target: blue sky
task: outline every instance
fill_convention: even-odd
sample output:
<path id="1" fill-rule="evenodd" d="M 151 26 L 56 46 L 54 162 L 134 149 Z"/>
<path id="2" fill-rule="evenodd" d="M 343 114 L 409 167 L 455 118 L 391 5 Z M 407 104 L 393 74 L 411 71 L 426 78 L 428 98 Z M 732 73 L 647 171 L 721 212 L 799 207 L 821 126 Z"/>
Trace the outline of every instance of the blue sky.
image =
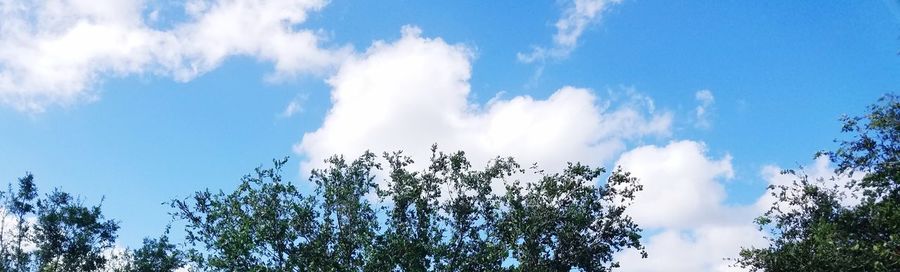
<path id="1" fill-rule="evenodd" d="M 518 105 L 526 112 L 557 112 L 572 108 L 565 101 L 584 101 L 600 112 L 597 116 L 562 115 L 574 128 L 595 123 L 601 128 L 585 132 L 586 145 L 604 154 L 576 154 L 571 157 L 607 167 L 629 156 L 649 159 L 640 163 L 653 164 L 654 152 L 695 152 L 701 166 L 727 162 L 728 169 L 711 170 L 702 186 L 724 189 L 725 198 L 710 202 L 717 207 L 752 207 L 773 178 L 765 169 L 815 165 L 811 154 L 834 146 L 841 114 L 859 114 L 882 94 L 893 91 L 900 82 L 900 19 L 893 1 L 703 1 L 677 2 L 626 0 L 532 1 L 274 1 L 298 6 L 303 18 L 285 18 L 284 28 L 272 30 L 287 37 L 305 31 L 315 37 L 313 49 L 296 49 L 295 43 L 275 49 L 232 37 L 221 56 L 210 55 L 216 44 L 204 48 L 204 33 L 241 33 L 225 24 L 190 25 L 232 1 L 189 1 L 184 4 L 147 1 L 123 1 L 107 10 L 69 8 L 55 11 L 50 4 L 79 7 L 81 1 L 49 1 L 46 5 L 0 0 L 0 39 L 0 178 L 11 183 L 28 171 L 34 173 L 43 192 L 55 187 L 84 196 L 89 204 L 104 198 L 105 214 L 121 221 L 120 244 L 134 247 L 143 237 L 159 234 L 169 219 L 162 202 L 206 188 L 228 190 L 255 167 L 284 156 L 292 156 L 286 175 L 300 181 L 312 160 L 336 152 L 395 147 L 381 140 L 333 137 L 342 133 L 384 136 L 390 125 L 342 132 L 339 128 L 368 122 L 330 116 L 352 106 L 336 108 L 336 94 L 366 93 L 380 98 L 381 89 L 340 85 L 356 76 L 404 71 L 377 57 L 401 60 L 409 48 L 423 48 L 422 56 L 435 71 L 420 78 L 452 70 L 468 88 L 463 95 L 471 113 L 471 134 L 498 128 L 475 124 L 506 108 L 492 105 Z M 680 242 L 696 247 L 710 226 L 734 228 L 734 223 L 713 223 L 697 225 L 650 223 L 652 233 L 681 233 L 685 240 L 646 240 L 660 248 Z M 123 54 L 104 53 L 126 45 L 98 45 L 99 41 L 115 41 L 130 34 L 151 36 L 171 33 L 184 44 L 177 48 L 128 47 Z M 562 31 L 555 25 L 582 4 L 602 4 L 596 12 L 579 15 L 586 23 L 570 48 L 553 40 Z M 425 143 L 438 141 L 445 149 L 466 148 L 455 144 L 466 137 L 429 139 L 429 128 L 411 125 L 396 138 Z M 80 44 L 62 38 L 84 25 L 121 26 L 124 32 L 102 32 Z M 602 131 L 604 126 L 621 131 L 612 120 L 620 110 L 632 110 L 640 117 L 624 121 L 648 124 L 628 135 Z M 481 151 L 536 158 L 547 157 L 525 144 L 514 149 L 475 149 Z M 536 48 L 565 52 L 529 62 L 518 57 Z M 706 261 L 698 251 L 696 265 L 685 269 L 717 270 L 719 257 Z M 428 99 L 430 89 L 389 94 Z M 555 136 L 515 136 L 548 139 L 547 149 L 570 138 Z M 163 61 L 163 52 L 182 54 L 175 65 Z M 196 15 L 186 11 L 192 3 L 207 3 Z M 705 104 L 696 95 L 704 89 L 714 98 Z M 56 21 L 40 17 L 56 13 L 71 16 Z M 196 63 L 207 64 L 193 73 L 181 69 Z M 142 14 L 135 19 L 123 19 L 108 14 Z M 308 136 L 316 132 L 329 143 L 320 144 Z M 550 98 L 559 93 L 569 93 L 571 100 Z M 402 108 L 406 104 L 384 105 L 372 109 Z M 291 102 L 301 110 L 284 114 Z M 606 149 L 593 145 L 600 142 L 619 147 Z M 40 46 L 57 41 L 57 50 Z M 370 70 L 355 72 L 353 63 Z M 49 70 L 30 69 L 48 63 Z M 567 85 L 578 89 L 570 92 L 560 91 Z M 534 118 L 521 120 L 526 128 Z M 634 270 L 654 268 L 637 265 Z"/>

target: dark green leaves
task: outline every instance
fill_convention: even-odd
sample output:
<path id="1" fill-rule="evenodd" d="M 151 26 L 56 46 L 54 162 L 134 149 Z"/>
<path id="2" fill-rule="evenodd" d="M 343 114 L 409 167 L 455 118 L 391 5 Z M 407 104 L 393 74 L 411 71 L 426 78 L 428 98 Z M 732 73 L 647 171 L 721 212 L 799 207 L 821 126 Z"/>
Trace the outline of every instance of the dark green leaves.
<path id="1" fill-rule="evenodd" d="M 273 169 L 257 169 L 255 175 L 245 177 L 241 185 L 232 193 L 197 192 L 192 198 L 172 202 L 176 217 L 186 223 L 186 239 L 193 247 L 187 251 L 195 268 L 215 271 L 503 271 L 565 270 L 606 271 L 615 266 L 613 254 L 625 248 L 642 248 L 638 240 L 640 230 L 623 212 L 640 185 L 626 173 L 618 169 L 604 182 L 598 184 L 604 170 L 573 163 L 560 174 L 527 173 L 511 158 L 495 158 L 483 168 L 474 168 L 462 152 L 447 154 L 434 149 L 431 158 L 422 170 L 413 170 L 414 161 L 399 152 L 384 154 L 384 168 L 374 154 L 367 152 L 351 162 L 339 156 L 328 159 L 326 168 L 313 171 L 310 179 L 316 187 L 313 195 L 302 195 L 292 183 L 281 181 L 280 170 L 285 161 L 276 161 Z"/>
<path id="2" fill-rule="evenodd" d="M 17 188 L 10 187 L 8 191 L 2 195 L 4 212 L 0 241 L 0 271 L 100 271 L 108 267 L 108 253 L 113 247 L 119 226 L 117 222 L 105 219 L 100 206 L 85 206 L 79 199 L 57 189 L 41 198 L 38 194 L 37 187 L 31 174 L 19 179 Z"/>
<path id="3" fill-rule="evenodd" d="M 254 174 L 245 176 L 236 190 L 228 194 L 223 192 L 213 193 L 207 191 L 197 192 L 192 198 L 173 201 L 170 205 L 176 209 L 173 216 L 186 222 L 186 242 L 193 246 L 186 253 L 196 268 L 215 271 L 291 271 L 295 268 L 322 260 L 320 256 L 312 255 L 315 242 L 318 237 L 319 222 L 315 221 L 319 216 L 315 208 L 315 200 L 300 193 L 294 184 L 282 182 L 280 170 L 287 159 L 274 161 L 275 165 L 274 169 L 263 169 L 257 168 Z"/>
<path id="4" fill-rule="evenodd" d="M 837 142 L 841 145 L 837 150 L 820 152 L 817 156 L 827 156 L 837 165 L 836 174 L 847 176 L 860 173 L 864 176 L 859 180 L 853 180 L 844 188 L 822 186 L 822 181 L 812 180 L 804 174 L 791 171 L 784 173 L 798 176 L 794 184 L 770 187 L 770 191 L 778 200 L 768 212 L 756 220 L 760 227 L 771 231 L 770 247 L 743 249 L 738 265 L 758 271 L 900 271 L 900 185 L 898 181 L 900 174 L 900 99 L 895 95 L 889 94 L 870 107 L 866 115 L 858 117 L 843 117 L 843 132 L 851 135 L 850 139 Z M 859 205 L 848 206 L 842 203 L 847 197 L 845 189 L 862 195 Z"/>
<path id="5" fill-rule="evenodd" d="M 99 206 L 87 207 L 67 193 L 56 190 L 37 202 L 37 221 L 34 240 L 37 247 L 36 256 L 40 271 L 96 271 L 105 267 L 107 260 L 103 255 L 104 251 L 112 248 L 116 238 L 116 232 L 120 226 L 114 221 L 105 219 Z"/>
<path id="6" fill-rule="evenodd" d="M 186 265 L 183 252 L 174 244 L 169 241 L 168 232 L 168 228 L 165 233 L 157 238 L 148 238 L 144 239 L 142 247 L 135 250 L 132 254 L 128 264 L 124 271 L 131 272 L 147 272 L 174 271 Z"/>
<path id="7" fill-rule="evenodd" d="M 1 194 L 5 211 L 2 218 L 0 234 L 0 270 L 7 271 L 28 271 L 31 261 L 31 254 L 25 250 L 26 243 L 30 241 L 29 234 L 33 228 L 27 221 L 28 217 L 33 215 L 37 196 L 37 188 L 34 182 L 34 177 L 31 173 L 27 173 L 26 176 L 18 179 L 18 185 L 15 190 L 10 184 L 6 193 Z"/>
<path id="8" fill-rule="evenodd" d="M 507 193 L 504 199 L 508 207 L 501 224 L 504 240 L 510 246 L 513 257 L 521 263 L 515 269 L 523 271 L 567 271 L 575 267 L 585 271 L 607 271 L 619 265 L 612 259 L 612 254 L 626 248 L 642 249 L 638 226 L 624 213 L 626 205 L 640 188 L 635 179 L 620 169 L 613 173 L 605 184 L 594 186 L 594 182 L 603 173 L 603 169 L 592 168 L 579 164 L 570 164 L 563 173 L 543 176 L 538 182 L 523 187 L 517 183 L 507 185 Z"/>

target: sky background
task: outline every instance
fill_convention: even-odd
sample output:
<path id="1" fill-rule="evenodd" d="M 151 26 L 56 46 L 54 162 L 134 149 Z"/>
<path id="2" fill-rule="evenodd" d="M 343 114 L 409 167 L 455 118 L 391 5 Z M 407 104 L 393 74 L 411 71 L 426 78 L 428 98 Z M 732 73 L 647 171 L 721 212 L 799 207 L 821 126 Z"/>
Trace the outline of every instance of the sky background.
<path id="1" fill-rule="evenodd" d="M 604 167 L 625 166 L 645 182 L 645 193 L 639 197 L 632 216 L 648 231 L 644 239 L 653 261 L 636 261 L 633 252 L 620 253 L 625 271 L 652 271 L 664 268 L 686 271 L 723 271 L 722 252 L 735 252 L 742 245 L 763 243 L 751 220 L 761 212 L 765 186 L 786 181 L 774 173 L 781 168 L 808 167 L 813 175 L 828 175 L 830 165 L 812 158 L 816 151 L 835 147 L 841 114 L 860 115 L 868 105 L 900 84 L 900 11 L 895 1 L 603 1 L 317 1 L 311 0 L 235 1 L 46 1 L 42 3 L 0 0 L 0 180 L 11 182 L 31 171 L 43 193 L 55 187 L 83 196 L 87 204 L 102 201 L 105 214 L 120 221 L 120 245 L 136 247 L 143 237 L 158 235 L 170 220 L 163 202 L 207 188 L 231 190 L 243 175 L 282 156 L 292 156 L 284 175 L 298 182 L 324 157 L 337 152 L 356 157 L 363 150 L 387 151 L 400 148 L 420 156 L 435 141 L 445 150 L 465 149 L 477 160 L 508 154 L 552 168 L 570 159 Z"/>

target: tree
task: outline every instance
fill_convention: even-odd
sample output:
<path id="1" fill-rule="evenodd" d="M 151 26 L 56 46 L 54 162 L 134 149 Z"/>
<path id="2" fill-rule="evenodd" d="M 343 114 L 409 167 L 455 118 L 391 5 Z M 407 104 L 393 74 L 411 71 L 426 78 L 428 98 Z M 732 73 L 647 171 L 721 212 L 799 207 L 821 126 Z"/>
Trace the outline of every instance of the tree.
<path id="1" fill-rule="evenodd" d="M 0 269 L 4 271 L 27 271 L 31 260 L 30 255 L 25 249 L 32 227 L 27 220 L 27 216 L 33 213 L 35 207 L 34 202 L 37 196 L 37 188 L 34 182 L 34 177 L 31 173 L 27 173 L 24 177 L 18 179 L 17 190 L 13 190 L 12 183 L 8 187 L 6 194 L 0 194 L 0 199 L 4 199 L 3 204 L 4 211 L 2 219 L 0 223 Z M 11 222 L 12 228 L 7 230 L 7 222 Z"/>
<path id="2" fill-rule="evenodd" d="M 483 170 L 474 169 L 462 151 L 451 154 L 437 153 L 433 146 L 433 154 L 428 176 L 437 178 L 438 184 L 447 184 L 447 197 L 440 205 L 445 225 L 443 231 L 448 237 L 447 241 L 439 244 L 440 252 L 437 268 L 441 271 L 497 271 L 502 270 L 503 261 L 507 259 L 510 246 L 502 240 L 500 224 L 502 220 L 504 205 L 500 196 L 493 193 L 492 183 L 502 183 L 503 179 L 522 172 L 519 165 L 511 158 L 497 158 L 489 162 Z"/>
<path id="3" fill-rule="evenodd" d="M 771 230 L 770 245 L 766 248 L 743 249 L 737 265 L 757 271 L 900 271 L 900 182 L 900 159 L 900 100 L 895 94 L 887 94 L 870 107 L 867 115 L 856 117 L 842 117 L 842 132 L 850 134 L 850 139 L 839 141 L 839 148 L 833 151 L 821 151 L 816 156 L 826 156 L 837 165 L 835 174 L 839 176 L 851 176 L 855 173 L 861 173 L 863 177 L 852 181 L 845 188 L 823 186 L 821 180 L 812 180 L 800 171 L 784 171 L 798 177 L 794 184 L 770 187 L 770 191 L 778 200 L 764 215 L 756 220 L 761 229 Z M 849 196 L 845 190 L 859 196 L 860 203 L 856 205 L 843 204 Z"/>
<path id="4" fill-rule="evenodd" d="M 362 156 L 348 164 L 341 156 L 335 156 L 327 160 L 329 168 L 312 170 L 311 180 L 317 185 L 315 192 L 321 198 L 320 205 L 321 215 L 319 219 L 321 223 L 316 241 L 317 255 L 323 256 L 315 266 L 327 271 L 357 271 L 364 267 L 367 258 L 372 252 L 372 243 L 375 239 L 378 228 L 376 212 L 371 203 L 365 197 L 376 188 L 374 170 L 380 169 L 380 165 L 375 162 L 375 154 L 366 151 Z"/>
<path id="5" fill-rule="evenodd" d="M 641 188 L 636 179 L 621 169 L 617 169 L 604 184 L 596 187 L 591 183 L 605 171 L 600 168 L 592 168 L 579 164 L 570 164 L 562 173 L 543 176 L 538 182 L 522 187 L 518 182 L 508 186 L 505 202 L 509 204 L 501 228 L 504 239 L 510 246 L 514 256 L 520 263 L 516 270 L 523 271 L 568 271 L 574 267 L 584 271 L 608 271 L 620 265 L 612 259 L 614 253 L 626 248 L 641 249 L 642 256 L 647 257 L 640 243 L 639 227 L 624 213 L 627 205 Z"/>
<path id="6" fill-rule="evenodd" d="M 423 170 L 413 171 L 414 161 L 400 152 L 384 153 L 385 169 L 371 151 L 350 162 L 337 155 L 326 160 L 326 167 L 312 171 L 310 179 L 315 188 L 310 196 L 301 193 L 293 183 L 282 181 L 281 168 L 287 160 L 276 160 L 272 169 L 257 168 L 254 175 L 245 176 L 238 188 L 232 193 L 201 191 L 189 198 L 171 201 L 175 218 L 185 223 L 186 239 L 192 248 L 187 251 L 192 266 L 202 270 L 227 271 L 496 271 L 564 270 L 607 271 L 617 265 L 612 258 L 613 254 L 625 248 L 641 249 L 639 229 L 624 212 L 635 191 L 640 190 L 637 180 L 620 170 L 613 172 L 604 184 L 597 184 L 604 170 L 573 163 L 561 174 L 547 175 L 540 171 L 529 174 L 511 158 L 495 158 L 482 169 L 473 168 L 463 152 L 446 154 L 433 147 L 430 161 Z M 539 180 L 519 182 L 515 177 Z"/>
<path id="7" fill-rule="evenodd" d="M 108 260 L 107 254 L 115 242 L 118 223 L 113 220 L 106 220 L 99 205 L 87 207 L 78 199 L 67 193 L 57 190 L 40 198 L 32 173 L 27 173 L 24 177 L 20 178 L 15 188 L 10 184 L 9 189 L 2 196 L 3 221 L 0 233 L 0 271 L 101 271 L 106 268 Z"/>
<path id="8" fill-rule="evenodd" d="M 134 272 L 155 272 L 174 271 L 185 266 L 186 262 L 184 258 L 184 252 L 177 248 L 175 244 L 170 243 L 169 238 L 169 229 L 167 228 L 164 234 L 157 238 L 144 238 L 142 247 L 132 252 L 127 261 L 127 266 L 123 271 Z"/>
<path id="9" fill-rule="evenodd" d="M 254 175 L 244 176 L 241 183 L 234 192 L 227 194 L 221 191 L 217 193 L 205 191 L 195 193 L 193 197 L 174 201 L 169 204 L 176 210 L 172 216 L 185 222 L 186 242 L 194 247 L 187 250 L 187 257 L 196 268 L 217 271 L 294 271 L 303 266 L 323 262 L 321 256 L 315 255 L 318 251 L 312 249 L 318 238 L 319 222 L 315 221 L 319 213 L 315 208 L 313 198 L 300 194 L 296 186 L 282 181 L 281 168 L 287 160 L 274 160 L 274 168 L 267 169 L 256 168 Z"/>
<path id="10" fill-rule="evenodd" d="M 37 222 L 35 226 L 34 242 L 37 248 L 35 255 L 39 271 L 96 271 L 104 268 L 108 259 L 102 254 L 113 247 L 119 225 L 113 220 L 106 220 L 102 214 L 100 206 L 87 207 L 69 194 L 56 190 L 37 202 Z"/>
<path id="11" fill-rule="evenodd" d="M 429 172 L 423 175 L 415 172 L 410 172 L 407 168 L 414 162 L 409 158 L 404 156 L 399 152 L 384 155 L 389 167 L 388 171 L 391 182 L 387 184 L 385 189 L 379 189 L 378 194 L 381 199 L 393 203 L 392 207 L 384 208 L 388 214 L 385 224 L 386 229 L 382 235 L 377 236 L 373 246 L 375 252 L 367 265 L 366 270 L 373 271 L 386 271 L 396 269 L 403 271 L 425 271 L 434 266 L 438 258 L 439 245 L 443 236 L 441 230 L 441 217 L 435 213 L 441 209 L 439 202 L 441 197 L 440 180 L 433 174 L 434 168 L 429 168 Z"/>

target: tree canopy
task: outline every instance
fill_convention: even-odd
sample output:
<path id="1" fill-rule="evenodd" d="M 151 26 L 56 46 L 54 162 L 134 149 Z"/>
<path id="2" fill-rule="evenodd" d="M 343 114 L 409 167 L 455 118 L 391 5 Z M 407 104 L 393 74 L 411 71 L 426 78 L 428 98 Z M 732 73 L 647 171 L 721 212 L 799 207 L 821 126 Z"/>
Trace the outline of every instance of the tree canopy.
<path id="1" fill-rule="evenodd" d="M 369 152 L 349 162 L 339 155 L 328 159 L 326 168 L 313 171 L 310 179 L 316 186 L 313 195 L 305 195 L 292 183 L 281 180 L 281 168 L 287 160 L 276 160 L 272 169 L 257 169 L 253 175 L 246 175 L 234 193 L 201 191 L 188 198 L 172 201 L 176 218 L 185 221 L 190 263 L 198 268 L 214 271 L 567 271 L 574 269 L 589 271 L 608 271 L 617 265 L 612 254 L 626 248 L 642 249 L 638 227 L 624 212 L 634 193 L 640 189 L 637 180 L 622 170 L 613 171 L 604 182 L 598 182 L 605 170 L 572 163 L 562 173 L 529 172 L 510 158 L 496 158 L 483 168 L 474 168 L 463 152 L 447 154 L 434 149 L 428 166 L 421 170 L 413 170 L 414 161 L 400 152 L 383 154 L 386 164 L 377 163 L 377 156 Z M 517 176 L 535 179 L 522 181 L 512 178 Z M 494 192 L 501 187 L 505 192 Z"/>
<path id="2" fill-rule="evenodd" d="M 0 228 L 0 271 L 98 271 L 106 266 L 108 259 L 104 254 L 113 247 L 119 225 L 116 221 L 106 219 L 102 213 L 100 205 L 94 206 L 85 206 L 82 201 L 65 192 L 55 190 L 43 197 L 39 197 L 33 174 L 29 174 L 19 179 L 17 189 L 10 186 L 9 190 L 2 195 L 4 212 Z"/>
<path id="3" fill-rule="evenodd" d="M 482 168 L 474 167 L 463 152 L 443 153 L 433 146 L 431 159 L 420 169 L 415 169 L 413 160 L 399 151 L 378 156 L 368 151 L 352 161 L 337 155 L 325 161 L 325 167 L 311 171 L 309 182 L 315 188 L 303 190 L 295 183 L 283 180 L 282 169 L 288 159 L 276 160 L 271 168 L 257 168 L 232 191 L 198 191 L 189 197 L 168 202 L 175 223 L 183 227 L 184 242 L 171 243 L 169 228 L 160 237 L 144 239 L 142 247 L 132 250 L 114 247 L 119 226 L 117 221 L 105 218 L 100 205 L 86 206 L 80 198 L 57 189 L 43 196 L 39 195 L 33 175 L 28 174 L 0 195 L 3 201 L 3 220 L 0 231 L 0 271 L 173 271 L 180 269 L 204 271 L 568 271 L 575 269 L 586 271 L 608 271 L 618 266 L 612 255 L 626 248 L 644 249 L 640 243 L 640 229 L 624 211 L 641 187 L 635 178 L 618 168 L 604 179 L 605 169 L 570 163 L 561 173 L 548 174 L 533 167 L 525 170 L 511 158 L 495 158 Z"/>
<path id="4" fill-rule="evenodd" d="M 849 139 L 837 141 L 839 146 L 836 150 L 819 152 L 816 156 L 826 156 L 836 165 L 835 174 L 847 178 L 856 173 L 862 174 L 862 178 L 852 180 L 843 187 L 828 187 L 820 180 L 812 180 L 801 171 L 788 170 L 784 174 L 794 174 L 798 179 L 790 185 L 771 186 L 770 191 L 778 200 L 764 215 L 757 219 L 760 228 L 771 231 L 770 245 L 765 248 L 743 249 L 737 265 L 757 271 L 900 271 L 900 182 L 900 159 L 900 100 L 895 94 L 888 94 L 868 108 L 868 112 L 864 116 L 842 118 L 842 132 L 849 134 Z M 849 197 L 858 197 L 860 204 L 846 204 Z"/>

